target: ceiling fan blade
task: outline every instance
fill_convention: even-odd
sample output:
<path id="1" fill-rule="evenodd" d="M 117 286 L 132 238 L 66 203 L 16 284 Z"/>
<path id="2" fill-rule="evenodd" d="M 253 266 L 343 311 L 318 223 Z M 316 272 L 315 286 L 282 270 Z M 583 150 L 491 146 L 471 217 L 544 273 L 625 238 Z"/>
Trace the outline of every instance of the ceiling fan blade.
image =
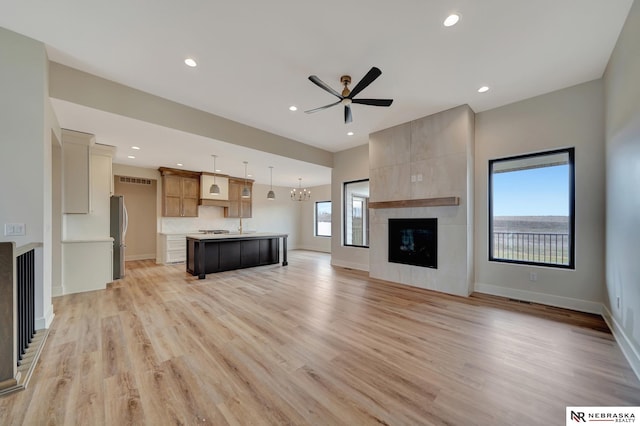
<path id="1" fill-rule="evenodd" d="M 353 122 L 352 121 L 352 116 L 351 109 L 349 105 L 345 105 L 344 113 L 345 119 L 345 124 Z"/>
<path id="2" fill-rule="evenodd" d="M 376 106 L 380 106 L 387 107 L 391 105 L 393 101 L 393 99 L 352 99 L 352 103 L 368 105 Z"/>
<path id="3" fill-rule="evenodd" d="M 342 96 L 336 91 L 321 80 L 316 76 L 312 75 L 308 77 L 310 81 L 311 81 L 319 87 L 339 98 L 342 99 Z"/>
<path id="4" fill-rule="evenodd" d="M 376 67 L 372 67 L 366 75 L 359 81 L 357 85 L 353 88 L 348 96 L 351 99 L 359 93 L 381 75 L 381 70 Z"/>
<path id="5" fill-rule="evenodd" d="M 323 110 L 336 105 L 340 103 L 341 101 L 342 100 L 338 100 L 337 102 L 330 104 L 317 108 L 311 110 L 303 111 L 308 114 Z"/>

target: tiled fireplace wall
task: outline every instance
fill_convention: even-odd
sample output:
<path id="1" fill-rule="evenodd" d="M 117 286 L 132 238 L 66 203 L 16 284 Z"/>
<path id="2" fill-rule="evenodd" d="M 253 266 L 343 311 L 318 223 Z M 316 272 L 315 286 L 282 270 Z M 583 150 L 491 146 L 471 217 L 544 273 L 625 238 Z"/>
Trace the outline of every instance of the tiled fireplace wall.
<path id="1" fill-rule="evenodd" d="M 375 202 L 423 199 L 445 197 L 459 197 L 461 203 L 456 206 L 396 208 L 376 208 L 370 210 L 370 262 L 369 273 L 371 277 L 452 294 L 467 296 L 472 291 L 473 281 L 473 197 L 474 113 L 466 104 L 458 107 L 371 134 L 369 140 L 370 186 L 370 201 Z M 427 218 L 438 217 L 438 268 L 434 269 L 388 262 L 388 218 Z"/>

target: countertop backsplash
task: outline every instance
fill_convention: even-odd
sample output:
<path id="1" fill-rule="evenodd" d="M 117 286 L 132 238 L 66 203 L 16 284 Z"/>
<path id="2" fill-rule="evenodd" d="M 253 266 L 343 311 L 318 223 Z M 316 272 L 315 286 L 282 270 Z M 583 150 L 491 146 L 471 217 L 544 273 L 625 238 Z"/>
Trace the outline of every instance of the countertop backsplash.
<path id="1" fill-rule="evenodd" d="M 210 206 L 199 206 L 198 217 L 177 218 L 173 217 L 161 217 L 160 233 L 191 233 L 203 229 L 218 229 L 232 231 L 238 231 L 240 220 L 237 218 L 224 218 L 223 212 L 223 208 Z M 253 218 L 247 218 L 242 220 L 244 230 L 248 232 L 255 229 L 252 223 Z"/>

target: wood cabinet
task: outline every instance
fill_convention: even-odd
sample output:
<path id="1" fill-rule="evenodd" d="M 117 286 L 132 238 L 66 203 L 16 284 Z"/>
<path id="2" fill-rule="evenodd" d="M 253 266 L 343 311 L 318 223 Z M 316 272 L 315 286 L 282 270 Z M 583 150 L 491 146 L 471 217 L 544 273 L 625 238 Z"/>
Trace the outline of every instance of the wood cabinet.
<path id="1" fill-rule="evenodd" d="M 197 217 L 198 213 L 198 204 L 200 192 L 200 173 L 166 168 L 160 168 L 163 184 L 162 199 L 163 205 L 162 209 L 164 217 Z"/>
<path id="2" fill-rule="evenodd" d="M 252 218 L 252 202 L 253 190 L 252 186 L 253 182 L 252 180 L 248 180 L 233 178 L 228 178 L 229 203 L 229 207 L 225 207 L 224 212 L 224 216 L 228 218 Z M 243 198 L 240 196 L 245 185 L 248 187 L 252 197 L 247 198 Z"/>

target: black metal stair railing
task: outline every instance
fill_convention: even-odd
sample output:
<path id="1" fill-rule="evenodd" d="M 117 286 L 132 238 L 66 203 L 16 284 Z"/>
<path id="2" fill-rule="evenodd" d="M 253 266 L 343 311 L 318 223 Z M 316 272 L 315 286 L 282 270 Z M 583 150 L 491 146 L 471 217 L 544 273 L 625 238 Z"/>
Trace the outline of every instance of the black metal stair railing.
<path id="1" fill-rule="evenodd" d="M 17 341 L 17 355 L 18 364 L 19 366 L 35 334 L 35 300 L 34 296 L 35 284 L 35 252 L 33 249 L 16 257 L 17 302 Z"/>

